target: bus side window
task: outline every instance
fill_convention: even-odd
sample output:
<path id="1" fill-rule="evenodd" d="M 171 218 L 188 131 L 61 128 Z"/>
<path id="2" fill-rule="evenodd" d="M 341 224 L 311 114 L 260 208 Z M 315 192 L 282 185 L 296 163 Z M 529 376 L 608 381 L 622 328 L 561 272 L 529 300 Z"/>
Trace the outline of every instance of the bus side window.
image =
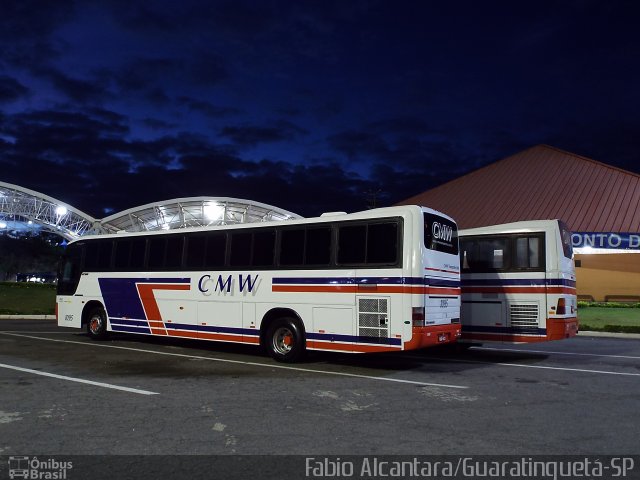
<path id="1" fill-rule="evenodd" d="M 460 251 L 462 268 L 463 270 L 472 271 L 472 272 L 478 270 L 477 249 L 477 241 L 470 239 L 461 239 L 460 242 Z"/>
<path id="2" fill-rule="evenodd" d="M 503 270 L 509 267 L 509 261 L 508 240 L 505 238 L 492 238 L 490 239 L 480 239 L 478 242 L 478 255 L 479 267 L 486 270 Z"/>
<path id="3" fill-rule="evenodd" d="M 111 269 L 111 258 L 113 250 L 113 241 L 109 240 L 104 240 L 99 242 L 100 243 L 98 261 L 98 269 L 101 271 L 107 271 Z"/>
<path id="4" fill-rule="evenodd" d="M 540 236 L 533 236 L 529 237 L 519 237 L 515 239 L 516 246 L 515 251 L 515 268 L 522 269 L 531 269 L 543 267 L 543 260 L 541 244 L 542 246 L 542 240 Z"/>
<path id="5" fill-rule="evenodd" d="M 305 234 L 305 229 L 282 229 L 280 237 L 280 246 L 279 265 L 284 266 L 302 266 L 304 262 Z"/>
<path id="6" fill-rule="evenodd" d="M 510 264 L 510 251 L 508 238 L 502 237 L 494 237 L 490 238 L 482 238 L 466 239 L 461 241 L 462 257 L 462 262 L 463 268 L 471 272 L 486 272 L 509 269 Z"/>
<path id="7" fill-rule="evenodd" d="M 197 270 L 202 268 L 204 264 L 207 238 L 205 235 L 188 235 L 186 243 L 185 268 L 191 270 Z"/>
<path id="8" fill-rule="evenodd" d="M 253 233 L 253 248 L 252 265 L 262 267 L 272 267 L 274 264 L 275 242 L 276 234 L 274 229 L 261 229 Z"/>
<path id="9" fill-rule="evenodd" d="M 132 240 L 130 257 L 129 262 L 129 271 L 139 271 L 143 269 L 145 260 L 146 246 L 147 242 L 145 238 L 136 238 Z"/>
<path id="10" fill-rule="evenodd" d="M 115 243 L 114 268 L 116 271 L 121 270 L 125 270 L 129 268 L 132 241 L 130 240 L 118 239 Z"/>
<path id="11" fill-rule="evenodd" d="M 230 235 L 231 246 L 230 251 L 229 266 L 234 267 L 247 267 L 251 265 L 252 241 L 252 232 L 235 232 Z"/>
<path id="12" fill-rule="evenodd" d="M 110 240 L 96 240 L 94 241 L 87 242 L 84 266 L 84 271 L 106 271 L 110 269 L 111 255 L 113 242 Z"/>
<path id="13" fill-rule="evenodd" d="M 307 266 L 313 266 L 322 267 L 327 266 L 331 263 L 332 237 L 332 231 L 330 227 L 321 227 L 319 228 L 308 228 L 306 231 L 305 254 L 304 264 Z"/>
<path id="14" fill-rule="evenodd" d="M 214 232 L 207 235 L 206 242 L 206 251 L 204 257 L 205 267 L 210 269 L 224 267 L 226 254 L 227 242 L 227 235 L 223 232 Z"/>
<path id="15" fill-rule="evenodd" d="M 97 268 L 98 260 L 98 241 L 88 242 L 85 248 L 85 255 L 83 269 L 85 271 L 93 271 Z"/>
<path id="16" fill-rule="evenodd" d="M 343 225 L 338 228 L 338 252 L 337 263 L 340 265 L 357 264 L 361 264 L 365 263 L 366 245 L 366 225 L 361 224 L 359 225 Z"/>
<path id="17" fill-rule="evenodd" d="M 149 239 L 148 268 L 151 271 L 157 271 L 163 269 L 165 250 L 166 244 L 166 240 L 165 236 L 156 236 Z"/>
<path id="18" fill-rule="evenodd" d="M 169 270 L 177 270 L 181 268 L 182 264 L 184 240 L 184 235 L 172 235 L 167 238 L 167 243 L 165 256 L 164 269 Z"/>
<path id="19" fill-rule="evenodd" d="M 368 264 L 396 264 L 398 257 L 398 223 L 391 223 L 373 224 L 368 226 L 367 243 L 367 256 L 366 260 Z"/>

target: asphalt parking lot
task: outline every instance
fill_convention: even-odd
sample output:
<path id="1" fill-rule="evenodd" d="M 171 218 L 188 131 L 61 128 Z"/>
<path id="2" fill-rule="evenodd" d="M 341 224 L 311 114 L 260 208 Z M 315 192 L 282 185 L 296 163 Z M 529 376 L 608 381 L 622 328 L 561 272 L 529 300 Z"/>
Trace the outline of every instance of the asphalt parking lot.
<path id="1" fill-rule="evenodd" d="M 638 406 L 640 402 L 640 340 L 584 337 L 543 344 L 473 348 L 463 353 L 442 349 L 372 356 L 313 354 L 302 364 L 280 365 L 251 347 L 117 334 L 102 342 L 91 341 L 82 331 L 59 328 L 52 321 L 2 320 L 0 324 L 0 455 L 173 454 L 293 454 L 312 455 L 405 454 L 409 455 L 462 454 L 581 454 L 604 455 L 638 454 Z"/>

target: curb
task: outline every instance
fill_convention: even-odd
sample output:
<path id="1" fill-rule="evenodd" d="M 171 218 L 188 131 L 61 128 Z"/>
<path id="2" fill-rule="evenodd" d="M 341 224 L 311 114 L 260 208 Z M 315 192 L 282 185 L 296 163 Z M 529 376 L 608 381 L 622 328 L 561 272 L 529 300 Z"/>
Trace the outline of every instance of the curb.
<path id="1" fill-rule="evenodd" d="M 640 339 L 640 333 L 623 333 L 611 332 L 589 331 L 579 331 L 577 336 L 586 337 L 616 338 Z"/>
<path id="2" fill-rule="evenodd" d="M 57 316 L 53 315 L 29 315 L 23 314 L 21 315 L 0 315 L 0 320 L 55 320 Z"/>

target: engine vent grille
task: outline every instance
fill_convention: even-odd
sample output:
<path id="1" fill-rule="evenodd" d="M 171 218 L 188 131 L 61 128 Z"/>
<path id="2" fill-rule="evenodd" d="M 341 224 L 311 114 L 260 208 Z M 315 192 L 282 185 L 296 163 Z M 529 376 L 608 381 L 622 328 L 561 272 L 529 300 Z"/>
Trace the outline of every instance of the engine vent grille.
<path id="1" fill-rule="evenodd" d="M 387 338 L 389 335 L 388 299 L 384 298 L 358 298 L 358 335 L 364 337 Z"/>
<path id="2" fill-rule="evenodd" d="M 510 304 L 510 326 L 516 328 L 538 328 L 539 307 L 538 304 Z"/>

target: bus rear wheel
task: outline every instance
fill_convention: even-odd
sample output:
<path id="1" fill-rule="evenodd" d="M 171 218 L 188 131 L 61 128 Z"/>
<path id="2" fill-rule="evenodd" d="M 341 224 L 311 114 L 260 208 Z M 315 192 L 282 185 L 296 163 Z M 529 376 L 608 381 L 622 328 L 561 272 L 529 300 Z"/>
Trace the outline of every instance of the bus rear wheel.
<path id="1" fill-rule="evenodd" d="M 106 338 L 107 334 L 107 319 L 105 310 L 101 307 L 94 307 L 89 313 L 87 321 L 87 332 L 89 337 L 95 340 L 100 340 Z"/>
<path id="2" fill-rule="evenodd" d="M 265 344 L 269 355 L 277 361 L 290 363 L 301 359 L 305 353 L 305 348 L 304 337 L 301 329 L 296 321 L 290 318 L 281 318 L 274 321 L 270 326 L 267 332 Z"/>

